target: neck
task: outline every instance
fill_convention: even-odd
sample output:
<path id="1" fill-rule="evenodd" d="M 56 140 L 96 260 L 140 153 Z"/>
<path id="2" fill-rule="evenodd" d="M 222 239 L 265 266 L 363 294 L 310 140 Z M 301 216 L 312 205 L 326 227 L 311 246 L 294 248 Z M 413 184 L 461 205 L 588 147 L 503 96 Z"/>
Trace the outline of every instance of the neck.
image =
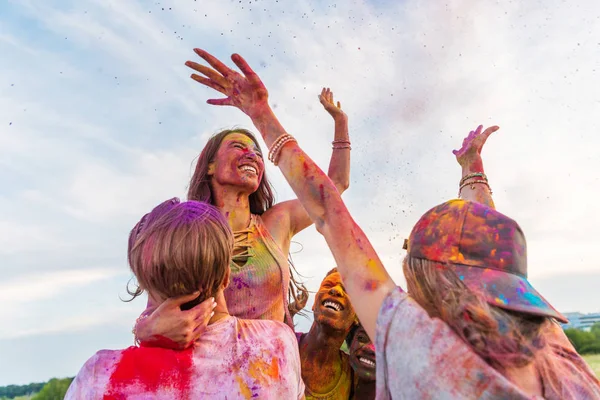
<path id="1" fill-rule="evenodd" d="M 229 187 L 213 187 L 212 193 L 214 205 L 219 208 L 221 212 L 228 220 L 229 224 L 233 231 L 239 231 L 247 228 L 250 222 L 250 214 L 249 195 L 248 193 L 239 191 L 239 188 Z"/>
<path id="2" fill-rule="evenodd" d="M 317 362 L 321 364 L 335 363 L 341 361 L 339 352 L 346 336 L 345 332 L 333 329 L 330 327 L 313 321 L 310 331 L 304 337 L 302 341 L 303 353 L 302 358 L 309 362 Z"/>
<path id="3" fill-rule="evenodd" d="M 376 389 L 375 380 L 365 380 L 358 377 L 354 393 L 354 397 L 358 399 L 371 400 L 375 399 Z"/>
<path id="4" fill-rule="evenodd" d="M 313 321 L 310 331 L 303 337 L 299 347 L 301 364 L 302 377 L 306 386 L 311 392 L 318 393 L 328 393 L 337 385 L 341 376 L 344 365 L 344 360 L 340 353 L 340 349 L 345 337 L 344 332 L 337 331 Z M 352 381 L 345 384 L 352 384 Z"/>
<path id="5" fill-rule="evenodd" d="M 228 311 L 224 295 L 224 291 L 222 288 L 215 297 L 215 301 L 217 305 L 214 310 L 214 314 L 209 321 L 208 326 L 223 318 L 230 315 Z"/>

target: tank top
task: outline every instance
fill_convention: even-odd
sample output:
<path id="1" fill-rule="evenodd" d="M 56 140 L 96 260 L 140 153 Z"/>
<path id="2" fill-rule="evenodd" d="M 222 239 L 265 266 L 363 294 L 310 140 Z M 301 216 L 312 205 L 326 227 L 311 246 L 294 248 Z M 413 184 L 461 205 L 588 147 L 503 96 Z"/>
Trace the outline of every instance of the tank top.
<path id="1" fill-rule="evenodd" d="M 340 349 L 340 354 L 342 358 L 342 370 L 338 381 L 333 389 L 326 393 L 315 393 L 311 391 L 307 383 L 305 381 L 305 396 L 306 400 L 346 400 L 354 398 L 354 372 L 350 364 L 348 355 Z M 299 346 L 306 333 L 302 333 L 296 332 L 296 337 Z"/>
<path id="2" fill-rule="evenodd" d="M 235 243 L 233 259 L 231 265 L 230 285 L 225 289 L 224 294 L 230 315 L 243 319 L 264 319 L 284 322 L 294 329 L 292 319 L 288 309 L 288 289 L 290 281 L 290 271 L 287 258 L 267 230 L 260 216 L 252 214 L 250 223 L 247 229 L 234 232 Z"/>

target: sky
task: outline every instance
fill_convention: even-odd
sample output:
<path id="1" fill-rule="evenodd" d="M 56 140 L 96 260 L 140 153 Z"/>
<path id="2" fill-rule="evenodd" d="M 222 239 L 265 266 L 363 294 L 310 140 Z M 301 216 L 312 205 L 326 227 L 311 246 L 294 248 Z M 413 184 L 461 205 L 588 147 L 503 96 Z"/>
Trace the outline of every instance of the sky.
<path id="1" fill-rule="evenodd" d="M 162 201 L 175 196 L 184 198 L 197 156 L 211 134 L 237 125 L 255 130 L 246 115 L 233 108 L 209 106 L 204 102 L 215 94 L 190 79 L 185 60 L 198 60 L 192 49 L 200 46 L 233 66 L 228 56 L 240 52 L 269 88 L 269 101 L 283 125 L 325 170 L 331 153 L 333 122 L 317 100 L 322 87 L 330 87 L 348 115 L 353 152 L 350 189 L 343 196 L 355 220 L 364 229 L 397 284 L 405 285 L 401 270 L 402 243 L 419 217 L 428 209 L 457 195 L 460 168 L 451 152 L 477 124 L 501 126 L 484 147 L 483 158 L 498 210 L 519 221 L 528 240 L 530 282 L 560 311 L 600 312 L 599 221 L 595 208 L 599 193 L 600 148 L 600 2 L 448 0 L 444 1 L 184 0 L 174 1 L 96 0 L 11 0 L 0 2 L 0 303 L 0 385 L 42 382 L 54 377 L 73 376 L 97 350 L 123 348 L 133 344 L 131 326 L 146 304 L 143 298 L 127 303 L 126 285 L 132 276 L 126 261 L 127 234 L 140 217 Z M 322 278 L 335 264 L 323 239 L 312 226 L 294 238 L 293 258 L 309 289 L 316 290 Z M 270 164 L 266 168 L 280 201 L 295 197 L 279 171 Z M 298 318 L 298 331 L 308 330 L 310 319 Z"/>

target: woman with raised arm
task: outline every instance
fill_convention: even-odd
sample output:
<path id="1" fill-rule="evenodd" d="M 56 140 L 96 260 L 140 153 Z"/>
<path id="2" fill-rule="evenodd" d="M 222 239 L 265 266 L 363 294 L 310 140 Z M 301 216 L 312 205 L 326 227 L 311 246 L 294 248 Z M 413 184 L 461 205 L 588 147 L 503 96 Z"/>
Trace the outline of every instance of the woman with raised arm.
<path id="1" fill-rule="evenodd" d="M 293 329 L 293 315 L 303 308 L 308 298 L 307 290 L 292 277 L 288 256 L 292 236 L 311 225 L 312 221 L 298 199 L 275 204 L 271 185 L 266 177 L 262 149 L 253 134 L 243 128 L 223 131 L 211 137 L 201 153 L 189 186 L 188 199 L 206 202 L 219 208 L 228 220 L 235 237 L 234 255 L 231 267 L 231 284 L 224 292 L 229 311 L 234 316 L 245 319 L 267 319 L 285 322 Z M 160 337 L 162 343 L 172 343 L 174 347 L 186 347 L 199 336 L 202 331 L 198 321 L 191 319 L 181 320 L 179 310 L 167 308 L 152 312 L 154 308 L 151 303 L 134 328 L 137 340 L 149 343 Z M 324 87 L 318 99 L 334 120 L 335 130 L 329 175 L 338 193 L 344 192 L 349 186 L 350 150 L 347 115 L 342 111 L 340 103 L 334 103 L 333 92 Z M 204 67 L 191 62 L 192 67 L 211 73 Z M 166 324 L 170 321 L 177 321 L 176 325 Z"/>
<path id="2" fill-rule="evenodd" d="M 556 322 L 566 320 L 527 281 L 526 248 L 523 234 L 516 222 L 479 202 L 454 200 L 435 207 L 422 217 L 411 232 L 404 267 L 410 295 L 397 286 L 390 277 L 363 231 L 355 224 L 334 185 L 282 127 L 268 104 L 268 92 L 258 76 L 238 54 L 231 57 L 243 74 L 236 72 L 205 51 L 196 49 L 196 53 L 213 68 L 186 63 L 205 77 L 194 74 L 194 79 L 223 94 L 225 98 L 208 100 L 208 104 L 236 106 L 250 117 L 270 148 L 270 160 L 278 165 L 331 249 L 356 312 L 367 333 L 376 343 L 378 398 L 400 398 L 577 399 L 600 398 L 600 382 L 573 348 Z M 485 184 L 471 182 L 472 191 Z"/>

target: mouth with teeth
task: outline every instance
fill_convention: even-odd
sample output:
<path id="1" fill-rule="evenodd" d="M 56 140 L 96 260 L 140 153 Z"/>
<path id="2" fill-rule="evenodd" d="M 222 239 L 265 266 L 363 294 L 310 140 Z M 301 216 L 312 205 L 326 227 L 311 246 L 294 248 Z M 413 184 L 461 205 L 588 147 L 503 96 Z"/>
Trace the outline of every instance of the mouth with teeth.
<path id="1" fill-rule="evenodd" d="M 246 164 L 239 166 L 239 170 L 243 171 L 244 172 L 248 172 L 256 176 L 258 176 L 258 170 L 255 166 L 247 164 Z"/>
<path id="2" fill-rule="evenodd" d="M 358 359 L 361 363 L 368 367 L 375 368 L 376 366 L 376 364 L 374 360 L 373 359 L 361 356 L 359 356 Z"/>
<path id="3" fill-rule="evenodd" d="M 326 300 L 322 302 L 322 305 L 326 308 L 330 309 L 337 312 L 344 310 L 344 307 L 339 303 L 335 301 L 330 300 Z"/>

